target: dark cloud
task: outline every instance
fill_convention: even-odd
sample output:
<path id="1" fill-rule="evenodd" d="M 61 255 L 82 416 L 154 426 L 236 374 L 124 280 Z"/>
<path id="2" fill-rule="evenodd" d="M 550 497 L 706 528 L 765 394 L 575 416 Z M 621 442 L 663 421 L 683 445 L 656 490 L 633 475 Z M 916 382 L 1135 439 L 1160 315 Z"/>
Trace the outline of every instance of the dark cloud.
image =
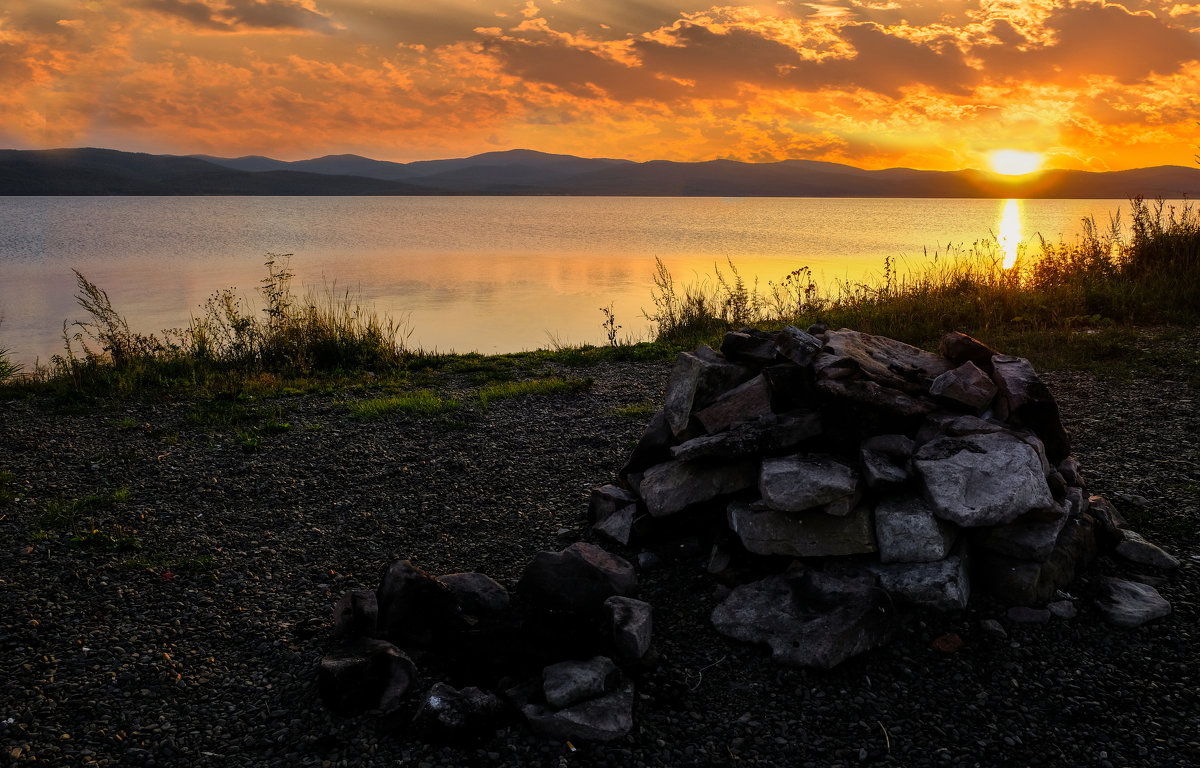
<path id="1" fill-rule="evenodd" d="M 308 30 L 329 33 L 335 31 L 336 27 L 328 16 L 314 11 L 291 0 L 225 0 L 221 2 L 209 3 L 202 0 L 143 0 L 143 6 L 184 20 L 200 28 L 227 31 L 241 30 L 246 28 L 276 30 Z"/>
<path id="2" fill-rule="evenodd" d="M 1125 84 L 1140 82 L 1155 75 L 1173 74 L 1200 58 L 1200 37 L 1154 16 L 1130 12 L 1121 5 L 1078 3 L 1057 8 L 1046 20 L 1043 27 L 1053 34 L 1053 41 L 1046 45 L 1022 51 L 1011 45 L 976 47 L 973 52 L 984 62 L 985 70 L 990 76 L 1017 79 L 1032 78 L 1043 81 L 1071 84 L 1088 75 L 1110 76 Z M 1017 34 L 1015 30 L 1005 31 L 999 22 L 991 28 L 1004 43 L 1011 43 Z"/>

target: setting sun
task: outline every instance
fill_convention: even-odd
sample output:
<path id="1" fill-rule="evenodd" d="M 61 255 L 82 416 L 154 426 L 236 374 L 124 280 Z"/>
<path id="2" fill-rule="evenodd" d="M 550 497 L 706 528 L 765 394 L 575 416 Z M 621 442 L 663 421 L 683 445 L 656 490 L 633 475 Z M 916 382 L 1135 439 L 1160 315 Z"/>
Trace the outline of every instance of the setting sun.
<path id="1" fill-rule="evenodd" d="M 1007 149 L 992 152 L 989 157 L 989 162 L 993 171 L 998 174 L 1015 176 L 1031 173 L 1041 168 L 1044 158 L 1041 153 Z"/>

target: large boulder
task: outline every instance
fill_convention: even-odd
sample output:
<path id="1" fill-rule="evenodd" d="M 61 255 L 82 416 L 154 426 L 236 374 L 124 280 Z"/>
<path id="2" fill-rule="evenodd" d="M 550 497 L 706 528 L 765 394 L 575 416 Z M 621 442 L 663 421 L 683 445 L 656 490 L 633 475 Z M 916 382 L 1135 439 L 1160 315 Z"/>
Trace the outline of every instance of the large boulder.
<path id="1" fill-rule="evenodd" d="M 1051 509 L 1056 506 L 1043 472 L 1040 458 L 1032 446 L 1011 433 L 994 433 L 935 439 L 921 447 L 914 456 L 913 464 L 924 485 L 925 495 L 937 516 L 963 527 L 976 527 L 1009 523 L 1033 510 Z"/>
<path id="2" fill-rule="evenodd" d="M 878 587 L 873 576 L 834 576 L 803 569 L 769 577 L 737 588 L 711 612 L 713 624 L 720 633 L 734 639 L 768 645 L 775 660 L 792 666 L 828 669 L 851 657 L 880 646 L 892 638 L 896 630 L 896 617 L 884 593 Z"/>
<path id="3" fill-rule="evenodd" d="M 498 616 L 508 610 L 510 603 L 509 593 L 503 586 L 485 574 L 477 572 L 460 572 L 441 576 L 440 581 L 447 586 L 454 595 L 462 611 L 476 618 L 484 618 Z"/>
<path id="4" fill-rule="evenodd" d="M 902 601 L 924 608 L 942 611 L 961 610 L 967 606 L 971 592 L 969 561 L 965 554 L 965 547 L 961 547 L 955 554 L 934 562 L 876 564 L 867 566 L 868 570 L 876 575 L 882 588 Z"/>
<path id="5" fill-rule="evenodd" d="M 620 682 L 620 672 L 612 661 L 608 657 L 598 656 L 586 661 L 564 661 L 547 666 L 543 671 L 543 690 L 546 703 L 556 709 L 561 709 L 586 700 L 601 697 L 617 689 Z"/>
<path id="6" fill-rule="evenodd" d="M 771 391 L 765 376 L 761 374 L 724 393 L 716 401 L 697 412 L 695 416 L 701 427 L 707 434 L 714 434 L 727 429 L 732 425 L 757 419 L 771 412 Z"/>
<path id="7" fill-rule="evenodd" d="M 456 597 L 446 585 L 407 560 L 392 562 L 386 569 L 376 592 L 378 607 L 378 625 L 381 636 L 403 647 L 428 647 L 462 626 Z"/>
<path id="8" fill-rule="evenodd" d="M 629 562 L 594 545 L 578 541 L 559 552 L 538 552 L 526 568 L 517 585 L 517 591 L 521 597 L 547 607 L 581 613 L 599 613 L 605 600 L 613 595 L 632 596 L 637 586 L 635 571 Z"/>
<path id="9" fill-rule="evenodd" d="M 997 354 L 992 360 L 993 367 L 992 378 L 999 390 L 994 401 L 996 415 L 1001 419 L 1025 426 L 1032 430 L 1045 445 L 1050 462 L 1056 464 L 1066 459 L 1070 452 L 1070 442 L 1068 434 L 1062 425 L 1058 405 L 1045 385 L 1027 359 Z"/>
<path id="10" fill-rule="evenodd" d="M 779 355 L 802 367 L 807 367 L 813 362 L 822 346 L 821 341 L 812 335 L 793 326 L 787 326 L 775 336 L 774 348 Z"/>
<path id="11" fill-rule="evenodd" d="M 969 361 L 958 367 L 945 372 L 936 378 L 931 385 L 930 394 L 959 404 L 979 413 L 983 413 L 990 405 L 997 392 L 997 387 L 990 377 L 973 363 Z"/>
<path id="12" fill-rule="evenodd" d="M 1064 504 L 1045 514 L 1040 511 L 1008 524 L 980 529 L 973 541 L 982 547 L 1013 558 L 1034 561 L 1045 561 L 1055 548 L 1058 537 L 1069 517 L 1069 506 Z"/>
<path id="13" fill-rule="evenodd" d="M 940 356 L 887 337 L 875 336 L 847 329 L 827 332 L 825 344 L 821 353 L 814 362 L 819 378 L 842 378 L 847 370 L 859 372 L 867 378 L 885 387 L 917 395 L 928 392 L 933 380 L 951 367 L 950 363 Z"/>
<path id="14" fill-rule="evenodd" d="M 910 477 L 909 462 L 917 446 L 911 438 L 901 434 L 890 434 L 873 436 L 863 441 L 860 446 L 860 459 L 863 470 L 863 476 L 869 488 L 880 491 L 898 488 L 906 483 Z"/>
<path id="15" fill-rule="evenodd" d="M 682 352 L 678 355 L 667 386 L 664 411 L 666 420 L 672 431 L 677 435 L 686 430 L 694 410 L 708 404 L 721 394 L 753 376 L 752 369 L 726 361 L 705 345 L 694 353 Z"/>
<path id="16" fill-rule="evenodd" d="M 532 730 L 543 735 L 562 741 L 569 740 L 607 742 L 624 738 L 633 727 L 634 686 L 632 682 L 623 681 L 617 689 L 597 698 L 588 699 L 561 709 L 557 709 L 538 702 L 526 703 L 520 708 Z"/>

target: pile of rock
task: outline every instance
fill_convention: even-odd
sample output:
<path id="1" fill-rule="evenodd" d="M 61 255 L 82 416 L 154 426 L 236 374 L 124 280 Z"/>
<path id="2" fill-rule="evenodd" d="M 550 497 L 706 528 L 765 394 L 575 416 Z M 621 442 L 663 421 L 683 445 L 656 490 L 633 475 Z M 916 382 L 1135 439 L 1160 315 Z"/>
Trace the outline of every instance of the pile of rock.
<path id="1" fill-rule="evenodd" d="M 827 668 L 892 636 L 894 607 L 899 602 L 943 610 L 964 608 L 976 586 L 1015 606 L 1049 601 L 1095 558 L 1100 547 L 1116 545 L 1154 565 L 1170 566 L 1173 558 L 1122 527 L 1123 519 L 1105 499 L 1090 495 L 1051 394 L 1027 360 L 1000 354 L 966 335 L 951 332 L 937 355 L 882 336 L 817 327 L 768 333 L 747 329 L 726 335 L 719 354 L 706 346 L 679 355 L 668 385 L 664 408 L 654 416 L 620 476 L 621 484 L 595 489 L 590 509 L 595 531 L 623 545 L 640 546 L 664 538 L 692 536 L 712 545 L 708 569 L 740 584 L 711 615 L 717 630 L 733 638 L 768 644 L 781 662 Z M 1114 617 L 1153 618 L 1171 610 L 1150 587 L 1113 581 L 1099 604 Z M 745 574 L 776 571 L 748 584 Z"/>
<path id="2" fill-rule="evenodd" d="M 330 708 L 347 715 L 375 709 L 391 719 L 406 720 L 428 738 L 456 741 L 489 734 L 506 721 L 521 717 L 536 731 L 553 737 L 607 740 L 623 737 L 632 726 L 633 686 L 627 673 L 643 665 L 650 650 L 652 614 L 650 605 L 633 597 L 638 584 L 631 564 L 589 543 L 578 542 L 559 552 L 539 552 L 527 566 L 513 596 L 501 585 L 482 573 L 461 573 L 435 577 L 403 560 L 388 565 L 377 589 L 348 591 L 334 608 L 334 648 L 323 657 L 319 673 L 319 693 Z M 419 681 L 418 668 L 437 681 L 427 686 Z"/>

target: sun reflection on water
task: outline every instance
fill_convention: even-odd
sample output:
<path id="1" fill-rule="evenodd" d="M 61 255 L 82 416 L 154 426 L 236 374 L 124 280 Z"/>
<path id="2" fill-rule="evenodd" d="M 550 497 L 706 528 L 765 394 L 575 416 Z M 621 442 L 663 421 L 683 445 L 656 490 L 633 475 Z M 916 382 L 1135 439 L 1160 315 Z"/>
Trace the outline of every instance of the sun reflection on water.
<path id="1" fill-rule="evenodd" d="M 1009 199 L 1005 202 L 999 226 L 997 241 L 1004 255 L 1003 270 L 1011 269 L 1016 261 L 1021 240 L 1021 232 L 1020 209 L 1017 199 Z"/>

